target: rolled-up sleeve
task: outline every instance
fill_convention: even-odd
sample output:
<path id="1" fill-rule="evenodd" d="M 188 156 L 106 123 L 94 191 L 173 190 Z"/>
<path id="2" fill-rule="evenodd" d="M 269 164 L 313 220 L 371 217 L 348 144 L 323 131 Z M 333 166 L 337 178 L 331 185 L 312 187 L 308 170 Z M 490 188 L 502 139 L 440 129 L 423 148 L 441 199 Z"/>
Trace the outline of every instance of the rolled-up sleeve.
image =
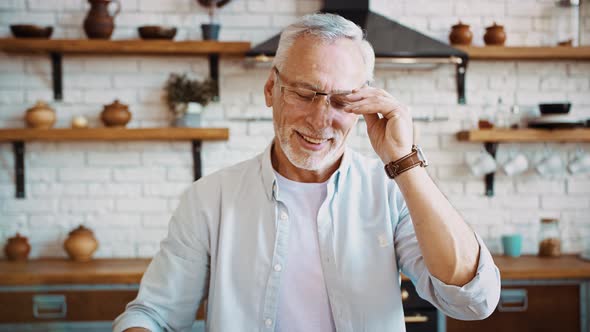
<path id="1" fill-rule="evenodd" d="M 206 222 L 207 217 L 203 211 L 198 207 L 200 200 L 196 190 L 192 187 L 183 196 L 178 207 L 171 218 L 167 237 L 162 241 L 160 249 L 151 262 L 141 281 L 138 297 L 128 304 L 124 313 L 117 317 L 113 324 L 113 331 L 119 332 L 131 327 L 144 327 L 154 332 L 165 331 L 181 331 L 190 329 L 195 320 L 196 311 L 206 289 L 206 281 L 209 270 L 209 246 Z"/>
<path id="2" fill-rule="evenodd" d="M 478 266 L 474 278 L 463 286 L 447 285 L 429 273 L 420 250 L 411 219 L 409 214 L 405 214 L 396 227 L 395 242 L 398 264 L 402 272 L 410 278 L 420 296 L 431 303 L 445 314 L 453 318 L 463 320 L 477 320 L 486 318 L 494 311 L 499 301 L 501 284 L 500 274 L 489 251 L 480 237 L 474 233 L 479 245 L 479 257 Z"/>

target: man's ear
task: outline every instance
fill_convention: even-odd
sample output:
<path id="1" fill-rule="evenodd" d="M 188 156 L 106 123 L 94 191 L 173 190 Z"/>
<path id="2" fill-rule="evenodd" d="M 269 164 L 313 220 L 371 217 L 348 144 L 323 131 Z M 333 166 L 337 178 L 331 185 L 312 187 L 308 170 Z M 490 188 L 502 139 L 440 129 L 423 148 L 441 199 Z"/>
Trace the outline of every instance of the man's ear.
<path id="1" fill-rule="evenodd" d="M 271 72 L 264 86 L 264 89 L 265 103 L 267 107 L 271 107 L 272 105 L 273 90 L 275 81 L 274 80 L 274 74 L 271 70 Z"/>

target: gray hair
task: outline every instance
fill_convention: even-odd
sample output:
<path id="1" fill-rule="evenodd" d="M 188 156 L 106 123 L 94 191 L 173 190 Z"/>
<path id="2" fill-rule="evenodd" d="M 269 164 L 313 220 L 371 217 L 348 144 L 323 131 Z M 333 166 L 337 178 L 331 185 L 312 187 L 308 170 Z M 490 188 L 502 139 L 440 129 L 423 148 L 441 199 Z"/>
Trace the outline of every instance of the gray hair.
<path id="1" fill-rule="evenodd" d="M 273 63 L 280 71 L 287 56 L 288 51 L 294 43 L 296 39 L 304 35 L 311 35 L 327 42 L 331 42 L 341 38 L 346 38 L 356 42 L 360 50 L 365 64 L 368 81 L 372 82 L 375 62 L 375 56 L 373 48 L 369 42 L 365 39 L 362 29 L 351 21 L 339 15 L 326 13 L 307 14 L 285 28 L 280 35 L 279 45 Z"/>

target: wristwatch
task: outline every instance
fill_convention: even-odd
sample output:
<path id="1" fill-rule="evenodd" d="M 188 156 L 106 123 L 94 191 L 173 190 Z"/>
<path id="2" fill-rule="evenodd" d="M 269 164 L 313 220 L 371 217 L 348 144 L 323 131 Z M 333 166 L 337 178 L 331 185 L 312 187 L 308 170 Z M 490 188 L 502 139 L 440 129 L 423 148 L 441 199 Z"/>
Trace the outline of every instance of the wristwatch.
<path id="1" fill-rule="evenodd" d="M 411 153 L 395 161 L 390 162 L 384 166 L 386 174 L 392 179 L 393 179 L 402 173 L 417 166 L 424 167 L 428 167 L 428 162 L 425 155 L 420 147 L 413 145 Z"/>

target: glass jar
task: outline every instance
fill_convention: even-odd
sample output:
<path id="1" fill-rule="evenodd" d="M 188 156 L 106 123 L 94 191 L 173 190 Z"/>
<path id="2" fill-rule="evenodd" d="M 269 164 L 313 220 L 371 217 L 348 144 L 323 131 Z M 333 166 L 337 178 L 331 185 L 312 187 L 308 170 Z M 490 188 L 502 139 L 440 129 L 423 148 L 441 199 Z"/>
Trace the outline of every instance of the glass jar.
<path id="1" fill-rule="evenodd" d="M 559 0 L 556 5 L 552 14 L 552 19 L 553 23 L 551 28 L 554 34 L 554 41 L 553 46 L 559 45 L 566 46 L 579 46 L 579 19 L 580 7 L 579 9 L 580 1 L 578 0 Z"/>
<path id="2" fill-rule="evenodd" d="M 504 104 L 502 98 L 500 97 L 497 102 L 494 123 L 495 128 L 500 128 L 505 129 L 510 128 L 511 124 L 511 114 L 509 109 L 508 109 L 506 104 Z"/>
<path id="3" fill-rule="evenodd" d="M 555 257 L 561 255 L 561 237 L 558 223 L 558 219 L 548 218 L 541 219 L 541 224 L 539 236 L 539 256 L 546 257 Z"/>

